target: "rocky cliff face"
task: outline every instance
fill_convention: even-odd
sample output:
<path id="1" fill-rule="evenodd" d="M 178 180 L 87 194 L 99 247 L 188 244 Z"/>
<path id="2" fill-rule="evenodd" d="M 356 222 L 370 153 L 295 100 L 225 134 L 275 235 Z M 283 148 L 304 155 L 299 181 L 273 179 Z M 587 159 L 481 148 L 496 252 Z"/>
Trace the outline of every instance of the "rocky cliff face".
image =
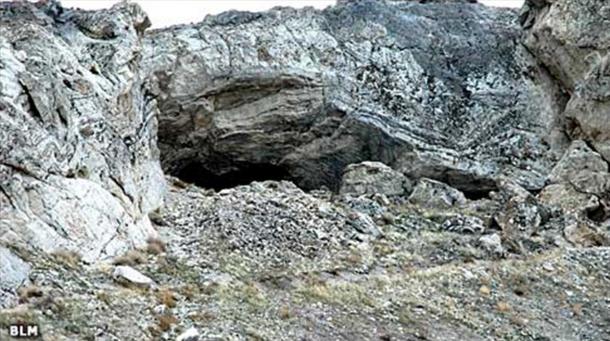
<path id="1" fill-rule="evenodd" d="M 33 5 L 26 3 L 0 3 L 0 251 L 3 255 L 0 270 L 0 289 L 25 279 L 21 264 L 10 254 L 35 250 L 50 252 L 64 249 L 78 251 L 87 262 L 109 257 L 145 241 L 148 236 L 155 234 L 146 214 L 160 205 L 164 189 L 164 178 L 159 165 L 156 141 L 157 109 L 154 100 L 144 91 L 142 74 L 140 70 L 141 36 L 149 23 L 147 17 L 137 5 L 123 4 L 104 11 L 92 12 L 65 10 L 55 3 Z M 21 273 L 19 281 L 11 276 Z"/>
<path id="2" fill-rule="evenodd" d="M 543 1 L 528 1 L 521 15 L 521 19 L 526 30 L 525 44 L 547 69 L 557 83 L 563 90 L 567 101 L 563 114 L 566 121 L 566 131 L 573 139 L 584 139 L 590 142 L 606 161 L 610 161 L 610 124 L 608 119 L 610 111 L 610 95 L 609 91 L 610 73 L 610 24 L 607 19 L 610 12 L 610 4 L 594 0 L 582 1 L 568 1 L 556 2 L 541 0 Z"/>
<path id="3" fill-rule="evenodd" d="M 163 339 L 194 340 L 200 331 L 204 339 L 429 340 L 609 340 L 610 184 L 608 145 L 608 5 L 602 1 L 527 1 L 521 11 L 489 8 L 468 0 L 392 1 L 346 0 L 325 10 L 280 8 L 260 13 L 233 12 L 207 17 L 200 23 L 147 31 L 148 19 L 136 4 L 122 3 L 101 12 L 64 9 L 57 2 L 0 4 L 0 307 L 0 340 L 11 322 L 40 323 L 47 339 Z"/>
<path id="4" fill-rule="evenodd" d="M 529 189 L 540 189 L 553 164 L 566 146 L 562 143 L 559 91 L 520 42 L 521 35 L 515 10 L 489 8 L 479 4 L 364 1 L 347 1 L 326 10 L 278 8 L 264 13 L 227 12 L 197 24 L 153 31 L 146 36 L 143 66 L 152 74 L 160 109 L 160 143 L 165 170 L 192 180 L 214 176 L 237 177 L 245 170 L 261 167 L 264 178 L 272 169 L 280 177 L 287 178 L 308 189 L 324 186 L 337 190 L 344 167 L 351 163 L 369 160 L 380 161 L 412 177 L 427 176 L 446 182 L 468 192 L 484 192 L 494 188 L 497 178 L 508 176 Z"/>

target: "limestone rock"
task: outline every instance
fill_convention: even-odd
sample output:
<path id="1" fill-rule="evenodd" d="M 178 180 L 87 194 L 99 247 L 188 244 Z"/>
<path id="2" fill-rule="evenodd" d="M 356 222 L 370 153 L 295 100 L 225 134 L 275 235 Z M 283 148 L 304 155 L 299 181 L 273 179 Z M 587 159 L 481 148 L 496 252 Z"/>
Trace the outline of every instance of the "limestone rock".
<path id="1" fill-rule="evenodd" d="M 448 208 L 465 204 L 467 200 L 462 192 L 448 185 L 438 181 L 424 178 L 419 180 L 415 186 L 412 193 L 409 197 L 409 202 L 425 207 L 434 208 Z"/>
<path id="2" fill-rule="evenodd" d="M 149 277 L 144 275 L 130 266 L 117 266 L 113 272 L 113 276 L 117 281 L 135 285 L 147 287 L 153 285 L 154 281 Z"/>
<path id="3" fill-rule="evenodd" d="M 8 249 L 4 247 L 0 246 L 0 309 L 4 308 L 14 302 L 10 299 L 13 294 L 15 289 L 28 279 L 27 277 L 31 267 Z"/>
<path id="4" fill-rule="evenodd" d="M 347 166 L 343 175 L 340 193 L 343 194 L 362 195 L 369 194 L 367 195 L 379 194 L 389 196 L 399 196 L 411 194 L 411 181 L 402 174 L 379 162 L 363 162 Z"/>
<path id="5" fill-rule="evenodd" d="M 166 171 L 207 187 L 215 186 L 211 179 L 226 179 L 243 184 L 270 178 L 292 180 L 303 189 L 325 187 L 338 191 L 344 167 L 363 161 L 379 161 L 413 178 L 430 177 L 466 191 L 487 191 L 495 188 L 495 181 L 502 176 L 510 177 L 528 189 L 541 189 L 557 155 L 561 155 L 563 145 L 556 143 L 559 108 L 553 86 L 521 44 L 516 11 L 469 3 L 362 0 L 342 2 L 325 10 L 278 8 L 262 13 L 230 12 L 208 17 L 200 23 L 155 30 L 146 35 L 143 64 L 159 102 L 160 112 L 159 134 L 162 162 Z"/>
<path id="6" fill-rule="evenodd" d="M 549 183 L 554 183 L 569 182 L 573 180 L 583 172 L 591 172 L 607 174 L 608 172 L 608 165 L 599 154 L 589 148 L 585 142 L 580 140 L 577 140 L 572 142 L 572 143 L 564 155 L 555 166 L 550 174 L 548 179 Z"/>
<path id="7" fill-rule="evenodd" d="M 581 211 L 586 208 L 587 203 L 591 200 L 592 196 L 588 194 L 579 192 L 571 185 L 568 183 L 562 183 L 560 184 L 553 184 L 545 187 L 537 197 L 539 201 L 545 204 L 557 206 L 566 212 Z"/>
<path id="8" fill-rule="evenodd" d="M 499 255 L 504 255 L 505 251 L 502 245 L 502 241 L 500 235 L 496 233 L 482 236 L 479 239 L 481 246 L 489 252 Z"/>
<path id="9" fill-rule="evenodd" d="M 154 232 L 146 214 L 161 204 L 164 180 L 159 163 L 156 142 L 157 109 L 154 100 L 143 88 L 143 79 L 139 67 L 142 31 L 149 24 L 147 17 L 137 5 L 126 3 L 118 4 L 109 9 L 93 12 L 64 9 L 56 1 L 33 3 L 28 2 L 0 3 L 0 243 L 46 252 L 60 248 L 78 251 L 87 262 L 111 256 L 136 244 L 141 244 Z M 13 283 L 10 276 L 1 275 L 0 287 Z"/>
<path id="10" fill-rule="evenodd" d="M 607 19 L 610 14 L 610 2 L 594 0 L 570 0 L 560 1 L 538 0 L 528 0 L 522 16 L 527 32 L 525 44 L 534 55 L 549 71 L 557 84 L 561 86 L 566 94 L 564 115 L 567 132 L 572 138 L 587 139 L 606 160 L 610 162 L 610 122 L 607 118 L 610 107 L 610 56 L 607 51 L 610 44 L 610 23 Z"/>
<path id="11" fill-rule="evenodd" d="M 559 206 L 567 212 L 597 212 L 590 217 L 600 221 L 607 220 L 610 216 L 608 208 L 610 201 L 610 175 L 608 165 L 601 156 L 590 148 L 583 141 L 575 140 L 551 172 L 548 181 L 551 185 L 547 186 L 538 196 L 542 201 Z"/>

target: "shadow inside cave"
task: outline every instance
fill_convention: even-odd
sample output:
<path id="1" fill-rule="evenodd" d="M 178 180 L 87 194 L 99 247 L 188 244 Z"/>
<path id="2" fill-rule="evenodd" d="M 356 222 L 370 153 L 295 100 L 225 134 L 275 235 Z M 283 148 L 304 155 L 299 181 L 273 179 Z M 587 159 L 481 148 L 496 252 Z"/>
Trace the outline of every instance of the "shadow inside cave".
<path id="1" fill-rule="evenodd" d="M 192 183 L 203 188 L 213 189 L 217 191 L 242 185 L 247 185 L 254 181 L 260 181 L 273 180 L 277 181 L 286 180 L 293 180 L 287 170 L 279 166 L 268 164 L 241 164 L 237 170 L 221 174 L 214 173 L 198 162 L 190 162 L 176 172 L 175 176 L 186 182 Z"/>

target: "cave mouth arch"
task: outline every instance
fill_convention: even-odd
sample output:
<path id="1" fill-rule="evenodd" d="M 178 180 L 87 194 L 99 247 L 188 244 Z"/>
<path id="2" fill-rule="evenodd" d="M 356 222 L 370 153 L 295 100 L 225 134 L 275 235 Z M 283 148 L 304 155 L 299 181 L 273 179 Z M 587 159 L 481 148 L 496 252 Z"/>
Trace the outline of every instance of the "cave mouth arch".
<path id="1" fill-rule="evenodd" d="M 254 163 L 242 164 L 235 170 L 220 174 L 214 172 L 210 170 L 203 164 L 197 161 L 190 161 L 175 171 L 175 176 L 186 182 L 194 184 L 199 187 L 209 189 L 213 189 L 217 191 L 242 185 L 247 185 L 254 181 L 265 181 L 270 180 L 279 181 L 284 180 L 295 181 L 289 172 L 283 167 L 271 164 L 258 164 Z"/>

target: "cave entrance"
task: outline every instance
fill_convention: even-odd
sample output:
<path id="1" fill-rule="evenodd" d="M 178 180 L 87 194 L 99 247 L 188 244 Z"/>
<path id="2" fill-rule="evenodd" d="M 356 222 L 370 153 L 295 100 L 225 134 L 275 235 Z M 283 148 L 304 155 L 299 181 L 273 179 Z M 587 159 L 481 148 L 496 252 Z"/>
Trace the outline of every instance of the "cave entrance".
<path id="1" fill-rule="evenodd" d="M 209 170 L 199 162 L 192 162 L 187 164 L 176 172 L 177 177 L 186 182 L 192 183 L 200 187 L 213 189 L 217 191 L 242 185 L 247 185 L 254 181 L 260 181 L 273 180 L 277 181 L 284 180 L 291 180 L 290 174 L 282 167 L 270 164 L 250 164 L 240 165 L 239 169 L 222 174 L 217 174 Z"/>

